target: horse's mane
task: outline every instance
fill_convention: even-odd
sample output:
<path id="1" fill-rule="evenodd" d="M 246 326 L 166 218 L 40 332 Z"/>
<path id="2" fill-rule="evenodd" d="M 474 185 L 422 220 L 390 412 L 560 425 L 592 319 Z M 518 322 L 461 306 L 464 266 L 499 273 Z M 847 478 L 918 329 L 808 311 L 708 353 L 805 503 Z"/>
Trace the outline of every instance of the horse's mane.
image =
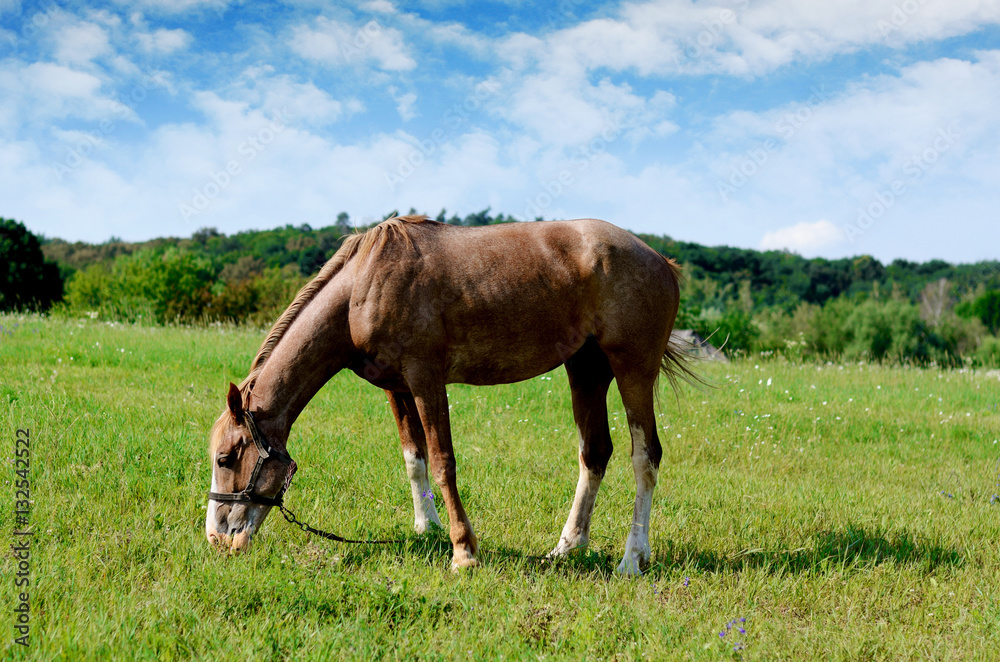
<path id="1" fill-rule="evenodd" d="M 326 262 L 317 275 L 298 292 L 292 302 L 275 323 L 252 361 L 250 373 L 239 385 L 245 407 L 254 384 L 275 347 L 301 312 L 316 296 L 323 287 L 353 258 L 363 260 L 376 253 L 390 241 L 403 240 L 408 247 L 412 247 L 412 240 L 409 235 L 409 227 L 414 224 L 437 224 L 424 215 L 409 215 L 400 217 L 393 217 L 366 231 L 346 237 L 337 252 Z M 219 444 L 224 424 L 228 419 L 226 409 L 210 430 L 209 451 L 211 455 Z"/>
<path id="2" fill-rule="evenodd" d="M 250 372 L 239 386 L 245 403 L 256 380 L 275 347 L 301 312 L 317 295 L 322 289 L 352 258 L 362 261 L 383 248 L 388 242 L 402 240 L 408 247 L 412 247 L 412 241 L 409 235 L 409 228 L 412 224 L 435 223 L 425 215 L 408 215 L 400 217 L 393 217 L 362 233 L 354 234 L 345 238 L 341 247 L 324 265 L 316 276 L 299 291 L 289 306 L 276 321 L 252 362 Z"/>

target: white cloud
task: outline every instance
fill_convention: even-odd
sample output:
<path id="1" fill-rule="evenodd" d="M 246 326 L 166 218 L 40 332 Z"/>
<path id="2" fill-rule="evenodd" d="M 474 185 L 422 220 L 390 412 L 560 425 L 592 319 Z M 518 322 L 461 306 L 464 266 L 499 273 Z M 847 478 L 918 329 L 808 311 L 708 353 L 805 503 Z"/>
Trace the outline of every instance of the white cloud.
<path id="1" fill-rule="evenodd" d="M 60 28 L 53 37 L 55 42 L 55 57 L 57 61 L 66 64 L 84 64 L 109 53 L 111 49 L 107 32 L 100 26 L 90 22 L 81 21 L 68 24 Z"/>
<path id="2" fill-rule="evenodd" d="M 409 121 L 415 118 L 417 114 L 414 109 L 414 105 L 417 100 L 417 94 L 413 92 L 408 92 L 397 96 L 394 89 L 389 90 L 393 94 L 393 98 L 397 105 L 397 111 L 404 122 Z"/>
<path id="3" fill-rule="evenodd" d="M 117 4 L 126 8 L 139 10 L 159 14 L 181 14 L 200 9 L 206 9 L 223 10 L 230 4 L 230 0 L 116 0 Z"/>
<path id="4" fill-rule="evenodd" d="M 58 64 L 43 62 L 28 64 L 14 60 L 6 60 L 0 71 L 0 116 L 6 118 L 4 129 L 11 131 L 18 131 L 23 123 L 33 123 L 54 118 L 73 118 L 89 120 L 101 119 L 113 115 L 120 117 L 129 114 L 126 108 L 112 98 L 102 94 L 102 80 L 94 74 Z"/>
<path id="5" fill-rule="evenodd" d="M 191 42 L 191 35 L 183 29 L 161 29 L 150 32 L 138 32 L 135 37 L 140 47 L 144 52 L 152 54 L 170 54 L 186 48 Z"/>
<path id="6" fill-rule="evenodd" d="M 272 113 L 279 111 L 295 119 L 296 123 L 303 123 L 313 126 L 321 126 L 336 122 L 344 116 L 359 112 L 362 108 L 356 99 L 348 99 L 344 102 L 335 99 L 311 82 L 301 83 L 296 81 L 289 75 L 275 74 L 272 66 L 247 68 L 233 84 L 224 89 L 225 96 Z"/>
<path id="7" fill-rule="evenodd" d="M 760 112 L 739 111 L 717 119 L 715 129 L 703 138 L 709 149 L 709 166 L 722 183 L 736 187 L 729 197 L 746 199 L 750 191 L 777 199 L 800 198 L 839 199 L 841 204 L 863 202 L 879 187 L 898 179 L 914 178 L 913 186 L 926 186 L 955 175 L 978 179 L 989 154 L 1000 148 L 1000 118 L 991 110 L 1000 104 L 1000 51 L 980 53 L 977 61 L 942 59 L 910 65 L 895 75 L 884 75 L 853 85 L 841 94 L 814 98 L 810 104 L 792 104 Z M 987 172 L 1000 178 L 1000 166 L 989 166 Z M 921 157 L 927 149 L 938 153 L 928 155 L 933 164 Z"/>
<path id="8" fill-rule="evenodd" d="M 759 245 L 760 250 L 787 250 L 807 256 L 812 256 L 823 253 L 843 242 L 845 238 L 843 231 L 832 223 L 826 220 L 822 220 L 812 223 L 804 222 L 765 233 Z"/>
<path id="9" fill-rule="evenodd" d="M 387 0 L 370 0 L 362 5 L 362 9 L 371 12 L 385 13 L 392 14 L 396 12 L 396 8 L 392 3 Z"/>
<path id="10" fill-rule="evenodd" d="M 0 45 L 4 45 L 13 48 L 17 43 L 17 34 L 13 31 L 0 28 Z"/>
<path id="11" fill-rule="evenodd" d="M 303 25 L 294 26 L 289 46 L 294 52 L 304 58 L 334 65 L 355 65 L 372 60 L 380 68 L 386 71 L 407 71 L 416 67 L 416 62 L 408 53 L 402 34 L 398 29 L 385 26 L 375 18 L 361 26 L 352 25 L 320 16 L 314 22 L 314 27 Z"/>
<path id="12" fill-rule="evenodd" d="M 557 150 L 573 150 L 607 133 L 625 134 L 631 143 L 651 135 L 664 136 L 676 130 L 676 126 L 669 118 L 677 99 L 666 91 L 657 91 L 649 99 L 636 93 L 628 82 L 617 83 L 606 77 L 593 82 L 570 51 L 562 51 L 549 58 L 539 70 L 524 74 L 507 71 L 498 80 L 504 89 L 497 97 L 496 109 L 507 121 L 524 130 L 542 147 Z"/>
<path id="13" fill-rule="evenodd" d="M 684 0 L 655 0 L 624 4 L 617 16 L 593 19 L 546 35 L 539 44 L 528 44 L 523 37 L 509 38 L 501 52 L 513 62 L 531 58 L 542 64 L 554 57 L 576 61 L 590 71 L 607 68 L 617 71 L 633 70 L 643 75 L 720 73 L 741 76 L 761 75 L 804 58 L 815 60 L 877 44 L 900 46 L 915 42 L 940 39 L 968 33 L 986 25 L 1000 23 L 1000 1 L 958 0 L 946 3 L 917 0 L 901 4 L 898 0 L 831 0 L 820 3 L 803 3 L 799 0 L 735 0 L 715 4 L 695 3 Z"/>

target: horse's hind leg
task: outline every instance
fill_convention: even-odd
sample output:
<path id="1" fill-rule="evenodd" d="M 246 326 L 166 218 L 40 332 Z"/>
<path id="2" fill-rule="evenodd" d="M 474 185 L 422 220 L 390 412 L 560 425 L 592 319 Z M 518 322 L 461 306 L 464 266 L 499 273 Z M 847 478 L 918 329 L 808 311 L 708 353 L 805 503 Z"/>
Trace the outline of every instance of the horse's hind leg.
<path id="1" fill-rule="evenodd" d="M 613 375 L 607 358 L 592 338 L 565 364 L 571 389 L 574 415 L 579 434 L 579 477 L 573 504 L 559 541 L 549 556 L 564 555 L 574 550 L 584 548 L 588 545 L 590 523 L 598 490 L 613 449 L 608 424 L 606 396 Z"/>
<path id="2" fill-rule="evenodd" d="M 435 507 L 427 470 L 427 441 L 417 411 L 415 402 L 411 394 L 386 391 L 390 405 L 398 427 L 408 477 L 410 482 L 414 508 L 414 527 L 417 533 L 423 534 L 431 523 L 443 528 Z"/>
<path id="3" fill-rule="evenodd" d="M 654 410 L 654 391 L 657 374 L 656 369 L 640 371 L 623 367 L 615 372 L 616 377 L 628 420 L 632 443 L 631 456 L 637 488 L 631 528 L 626 543 L 625 554 L 617 569 L 618 574 L 637 575 L 641 573 L 641 568 L 648 564 L 651 554 L 648 531 L 652 501 L 662 450 L 657 434 Z M 615 368 L 620 367 L 613 361 Z"/>

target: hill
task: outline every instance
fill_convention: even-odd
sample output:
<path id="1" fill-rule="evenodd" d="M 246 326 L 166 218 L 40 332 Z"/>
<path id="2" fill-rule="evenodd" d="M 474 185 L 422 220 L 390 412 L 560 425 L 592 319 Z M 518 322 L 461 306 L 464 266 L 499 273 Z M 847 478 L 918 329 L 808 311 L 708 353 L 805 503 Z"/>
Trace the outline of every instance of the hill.
<path id="1" fill-rule="evenodd" d="M 690 282 L 706 281 L 716 290 L 708 297 L 696 297 L 698 304 L 711 304 L 714 296 L 722 301 L 738 299 L 741 285 L 747 289 L 753 306 L 778 307 L 790 313 L 801 302 L 821 305 L 840 296 L 864 295 L 874 291 L 893 292 L 916 304 L 928 286 L 946 278 L 956 299 L 970 298 L 983 290 L 1000 290 L 1000 261 L 955 265 L 939 260 L 922 263 L 897 260 L 887 265 L 868 255 L 840 259 L 806 258 L 793 253 L 718 246 L 711 247 L 658 235 L 638 234 L 649 246 L 683 264 Z M 171 247 L 207 257 L 216 276 L 225 279 L 245 275 L 246 270 L 261 272 L 266 268 L 282 268 L 293 264 L 302 277 L 313 275 L 337 249 L 344 235 L 353 232 L 346 213 L 339 214 L 337 223 L 323 228 L 287 225 L 269 230 L 253 230 L 226 235 L 212 228 L 202 228 L 188 238 L 167 237 L 134 244 L 113 240 L 101 244 L 71 243 L 58 239 L 42 240 L 45 257 L 59 264 L 64 277 L 96 264 L 109 264 L 119 257 L 147 250 L 162 252 Z M 463 218 L 440 211 L 437 220 L 459 225 L 484 225 L 514 221 L 502 214 L 491 216 L 489 208 Z"/>

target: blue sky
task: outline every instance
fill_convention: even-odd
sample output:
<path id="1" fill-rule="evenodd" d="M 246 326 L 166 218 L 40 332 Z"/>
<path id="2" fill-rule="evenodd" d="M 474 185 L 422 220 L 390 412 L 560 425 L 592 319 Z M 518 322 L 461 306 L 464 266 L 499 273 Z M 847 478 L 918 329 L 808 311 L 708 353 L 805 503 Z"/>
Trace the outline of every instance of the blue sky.
<path id="1" fill-rule="evenodd" d="M 95 241 L 187 235 L 207 225 L 228 233 L 286 224 L 330 225 L 342 210 L 363 225 L 394 209 L 465 214 L 487 208 L 523 219 L 601 217 L 626 228 L 704 243 L 793 250 L 807 256 L 873 255 L 883 260 L 943 258 L 956 263 L 1000 258 L 1000 0 L 734 0 L 595 3 L 582 0 L 467 2 L 449 0 L 267 3 L 220 0 L 125 0 L 57 4 L 0 0 L 0 213 L 48 236 Z"/>

